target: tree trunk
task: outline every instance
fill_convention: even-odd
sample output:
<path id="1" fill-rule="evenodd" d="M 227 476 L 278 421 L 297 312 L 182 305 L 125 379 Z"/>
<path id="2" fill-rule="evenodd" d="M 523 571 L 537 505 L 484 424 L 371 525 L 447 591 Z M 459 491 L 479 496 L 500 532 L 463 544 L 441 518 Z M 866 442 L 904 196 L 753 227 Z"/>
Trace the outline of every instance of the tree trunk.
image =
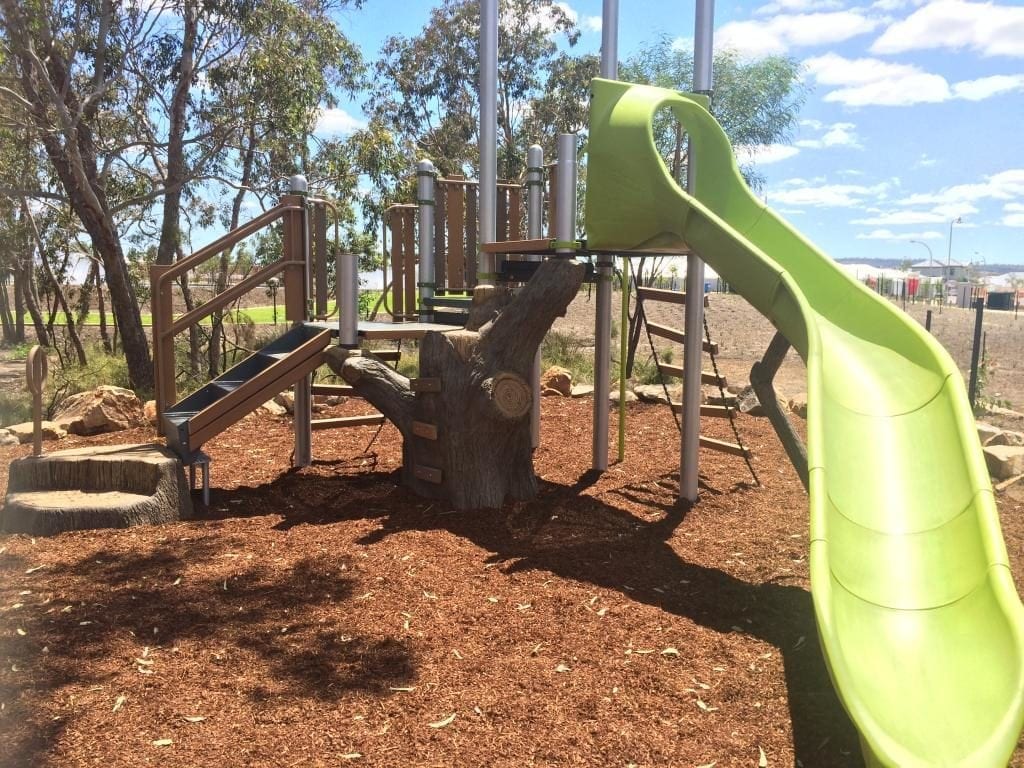
<path id="1" fill-rule="evenodd" d="M 34 271 L 31 256 L 23 254 L 16 259 L 17 268 L 19 273 L 16 279 L 21 287 L 21 295 L 32 322 L 39 344 L 45 347 L 50 347 L 50 342 L 45 323 L 39 304 L 39 299 L 34 277 Z"/>
<path id="2" fill-rule="evenodd" d="M 6 343 L 12 343 L 15 339 L 15 333 L 14 322 L 10 304 L 10 295 L 8 291 L 8 285 L 12 282 L 8 273 L 5 272 L 0 280 L 0 321 L 2 321 L 3 338 Z"/>
<path id="3" fill-rule="evenodd" d="M 98 267 L 95 274 L 95 286 L 98 316 L 99 316 L 99 333 L 104 349 L 108 354 L 113 352 L 113 350 L 107 327 L 107 318 L 101 278 Z"/>
<path id="4" fill-rule="evenodd" d="M 15 339 L 16 343 L 24 343 L 26 339 L 25 334 L 24 316 L 25 310 L 25 303 L 23 295 L 23 283 L 18 266 L 18 257 L 15 256 L 13 269 L 14 303 Z"/>
<path id="5" fill-rule="evenodd" d="M 403 435 L 403 484 L 422 496 L 445 499 L 457 509 L 498 507 L 507 499 L 526 500 L 536 496 L 537 484 L 533 469 L 530 428 L 531 392 L 529 377 L 536 350 L 554 320 L 563 314 L 581 286 L 585 267 L 570 260 L 548 260 L 514 299 L 508 291 L 481 286 L 474 292 L 474 306 L 465 330 L 427 333 L 420 346 L 420 377 L 415 385 L 377 359 L 367 356 L 349 356 L 344 348 L 334 347 L 327 352 L 327 364 L 397 426 Z M 437 382 L 441 391 L 423 391 L 422 386 Z"/>

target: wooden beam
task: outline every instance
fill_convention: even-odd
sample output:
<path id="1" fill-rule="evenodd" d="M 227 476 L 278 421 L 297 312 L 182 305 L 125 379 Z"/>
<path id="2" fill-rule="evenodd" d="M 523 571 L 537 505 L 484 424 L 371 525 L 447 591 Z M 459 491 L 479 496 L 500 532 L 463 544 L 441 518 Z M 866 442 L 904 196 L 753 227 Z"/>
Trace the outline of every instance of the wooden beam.
<path id="1" fill-rule="evenodd" d="M 686 341 L 684 331 L 654 323 L 648 322 L 647 325 L 652 335 L 658 336 L 685 345 Z M 714 342 L 707 342 L 706 340 L 701 343 L 703 351 L 713 354 L 719 354 L 719 349 L 718 344 Z"/>
<path id="2" fill-rule="evenodd" d="M 440 378 L 428 378 L 418 378 L 410 379 L 410 387 L 413 392 L 422 393 L 437 393 L 441 392 L 441 382 Z"/>
<path id="3" fill-rule="evenodd" d="M 735 411 L 727 406 L 715 405 L 700 405 L 700 415 L 705 417 L 720 418 L 729 418 L 730 413 Z M 672 410 L 676 413 L 682 413 L 682 403 L 678 402 L 671 402 Z"/>
<path id="4" fill-rule="evenodd" d="M 412 421 L 412 433 L 417 436 L 424 439 L 435 441 L 438 439 L 438 429 L 436 425 L 418 421 Z"/>
<path id="5" fill-rule="evenodd" d="M 328 384 L 314 384 L 312 387 L 312 395 L 337 396 L 350 396 L 354 394 L 354 390 L 352 386 L 348 385 Z"/>
<path id="6" fill-rule="evenodd" d="M 389 222 L 391 234 L 392 288 L 391 292 L 392 306 L 392 318 L 393 322 L 399 322 L 403 319 L 404 305 L 405 301 L 404 296 L 405 281 L 403 271 L 405 260 L 403 251 L 404 247 L 404 217 L 400 211 L 391 212 Z"/>
<path id="7" fill-rule="evenodd" d="M 535 253 L 533 252 L 545 253 L 552 252 L 551 241 L 549 238 L 540 238 L 538 239 L 495 242 L 483 244 L 481 250 L 487 253 Z"/>
<path id="8" fill-rule="evenodd" d="M 384 416 L 380 414 L 342 417 L 312 420 L 311 427 L 314 431 L 338 428 L 361 426 L 374 426 L 382 424 L 385 420 Z"/>
<path id="9" fill-rule="evenodd" d="M 464 201 L 465 187 L 453 184 L 447 188 L 447 225 L 448 229 L 447 248 L 447 288 L 460 291 L 465 285 L 465 274 L 466 270 L 464 249 L 465 237 L 465 214 Z"/>
<path id="10" fill-rule="evenodd" d="M 686 295 L 684 292 L 646 287 L 638 287 L 638 296 L 643 300 L 659 301 L 673 304 L 684 305 L 686 301 Z M 708 296 L 704 294 L 704 307 L 709 306 Z"/>
<path id="11" fill-rule="evenodd" d="M 750 451 L 736 444 L 731 443 L 702 436 L 700 436 L 699 441 L 700 447 L 742 457 L 750 457 Z"/>
<path id="12" fill-rule="evenodd" d="M 714 373 L 706 372 L 701 372 L 701 383 L 716 386 L 727 387 L 727 381 L 725 377 L 717 377 Z M 661 363 L 658 367 L 661 373 L 667 376 L 678 378 L 683 378 L 683 367 Z"/>

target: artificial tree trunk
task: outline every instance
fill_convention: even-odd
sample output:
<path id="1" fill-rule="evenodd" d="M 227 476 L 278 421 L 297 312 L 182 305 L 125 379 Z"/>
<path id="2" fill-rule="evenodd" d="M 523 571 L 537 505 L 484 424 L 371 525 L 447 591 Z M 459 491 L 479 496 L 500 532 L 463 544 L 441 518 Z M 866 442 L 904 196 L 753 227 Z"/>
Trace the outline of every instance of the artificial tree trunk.
<path id="1" fill-rule="evenodd" d="M 528 377 L 537 347 L 556 318 L 563 314 L 581 286 L 585 267 L 571 260 L 551 260 L 543 263 L 529 283 L 514 298 L 507 290 L 480 286 L 474 292 L 474 305 L 465 330 L 427 333 L 420 346 L 420 377 L 412 382 L 372 356 L 351 355 L 337 346 L 327 352 L 328 365 L 399 428 L 403 438 L 402 483 L 424 497 L 446 499 L 456 510 L 500 506 L 506 499 L 527 500 L 537 495 L 537 481 L 533 470 L 530 428 L 531 390 Z"/>

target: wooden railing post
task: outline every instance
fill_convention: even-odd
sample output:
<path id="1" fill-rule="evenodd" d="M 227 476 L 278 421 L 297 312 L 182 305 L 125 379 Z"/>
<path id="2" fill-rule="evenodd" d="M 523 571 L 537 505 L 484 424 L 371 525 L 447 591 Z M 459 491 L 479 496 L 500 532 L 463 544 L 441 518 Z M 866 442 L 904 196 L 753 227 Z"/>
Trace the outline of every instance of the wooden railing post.
<path id="1" fill-rule="evenodd" d="M 305 218 L 303 209 L 285 210 L 282 223 L 283 245 L 283 257 L 290 264 L 283 270 L 285 317 L 288 322 L 300 322 L 307 319 L 307 279 L 305 267 Z M 288 205 L 303 206 L 305 201 L 302 195 L 289 195 L 282 198 L 282 203 Z"/>
<path id="2" fill-rule="evenodd" d="M 149 270 L 151 287 L 150 301 L 154 372 L 154 396 L 158 420 L 167 407 L 176 401 L 174 337 L 169 332 L 173 323 L 173 281 L 161 279 L 174 265 L 151 265 Z"/>
<path id="3" fill-rule="evenodd" d="M 316 319 L 325 319 L 328 314 L 328 295 L 327 238 L 328 227 L 326 205 L 314 203 L 312 207 L 312 217 L 314 268 L 315 285 L 314 290 L 315 308 L 314 315 Z"/>

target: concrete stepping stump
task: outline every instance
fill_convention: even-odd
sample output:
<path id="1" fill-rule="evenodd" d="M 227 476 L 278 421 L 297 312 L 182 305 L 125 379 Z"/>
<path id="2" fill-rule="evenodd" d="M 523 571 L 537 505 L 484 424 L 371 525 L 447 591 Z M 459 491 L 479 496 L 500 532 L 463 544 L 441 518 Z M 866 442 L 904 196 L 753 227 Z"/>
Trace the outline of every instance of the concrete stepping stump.
<path id="1" fill-rule="evenodd" d="M 192 513 L 191 497 L 181 462 L 173 452 L 161 446 L 149 444 L 96 446 L 59 451 L 42 456 L 16 459 L 10 465 L 8 489 L 4 507 L 0 512 L 0 531 L 42 535 L 50 535 L 71 530 L 102 528 L 123 528 L 137 525 L 165 523 L 189 518 Z"/>

